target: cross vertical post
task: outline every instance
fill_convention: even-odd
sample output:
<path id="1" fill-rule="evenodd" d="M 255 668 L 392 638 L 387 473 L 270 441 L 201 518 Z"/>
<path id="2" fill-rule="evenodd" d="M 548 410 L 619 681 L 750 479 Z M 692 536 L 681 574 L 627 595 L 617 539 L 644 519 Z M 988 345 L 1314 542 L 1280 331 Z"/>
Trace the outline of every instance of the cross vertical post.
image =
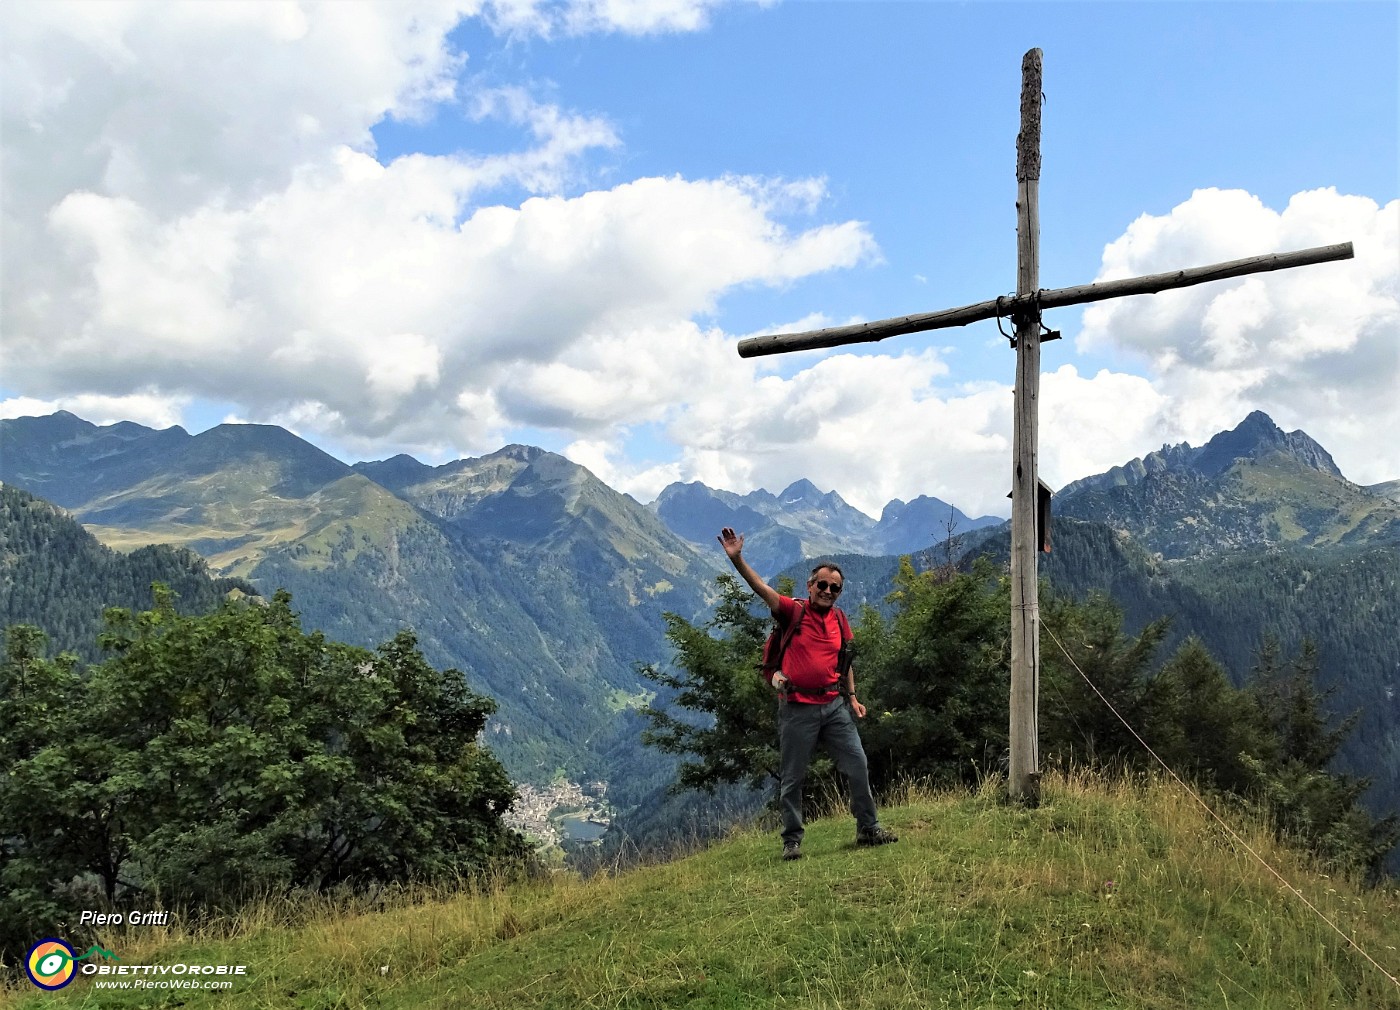
<path id="1" fill-rule="evenodd" d="M 1038 502 L 1038 410 L 1041 312 L 1035 303 L 1015 314 L 1016 364 L 1014 396 L 1011 549 L 1010 555 L 1011 595 L 1010 754 L 1008 788 L 1011 798 L 1033 805 L 1039 800 L 1038 720 L 1039 642 L 1037 506 Z M 1025 54 L 1022 65 L 1021 126 L 1017 141 L 1017 297 L 1032 296 L 1039 290 L 1039 241 L 1038 198 L 1041 158 L 1042 51 L 1035 47 Z"/>

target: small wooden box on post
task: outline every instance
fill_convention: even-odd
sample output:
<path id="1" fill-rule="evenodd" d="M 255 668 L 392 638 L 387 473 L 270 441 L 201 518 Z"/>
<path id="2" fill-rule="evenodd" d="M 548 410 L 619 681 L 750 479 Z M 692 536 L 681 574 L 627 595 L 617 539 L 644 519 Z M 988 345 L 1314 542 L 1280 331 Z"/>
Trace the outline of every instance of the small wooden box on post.
<path id="1" fill-rule="evenodd" d="M 1008 317 L 1014 322 L 1016 359 L 1013 432 L 1011 550 L 1012 597 L 1011 608 L 1012 650 L 1010 698 L 1010 756 L 1008 790 L 1011 798 L 1030 804 L 1038 802 L 1040 780 L 1037 729 L 1039 652 L 1038 553 L 1050 550 L 1049 490 L 1038 477 L 1038 408 L 1041 341 L 1054 335 L 1042 335 L 1042 313 L 1045 309 L 1090 303 L 1111 298 L 1152 293 L 1253 274 L 1353 258 L 1351 242 L 1285 253 L 1269 254 L 1146 276 L 1047 290 L 1039 289 L 1039 227 L 1038 212 L 1042 86 L 1042 52 L 1038 48 L 1027 51 L 1022 60 L 1021 127 L 1017 142 L 1017 293 L 951 309 L 799 333 L 766 335 L 739 340 L 738 353 L 743 358 L 877 341 L 888 337 Z"/>
<path id="2" fill-rule="evenodd" d="M 1051 502 L 1054 492 L 1043 480 L 1038 479 L 1035 527 L 1036 533 L 1035 540 L 1038 553 L 1050 553 L 1052 548 L 1051 529 Z M 1013 499 L 1013 493 L 1007 493 L 1007 499 Z"/>

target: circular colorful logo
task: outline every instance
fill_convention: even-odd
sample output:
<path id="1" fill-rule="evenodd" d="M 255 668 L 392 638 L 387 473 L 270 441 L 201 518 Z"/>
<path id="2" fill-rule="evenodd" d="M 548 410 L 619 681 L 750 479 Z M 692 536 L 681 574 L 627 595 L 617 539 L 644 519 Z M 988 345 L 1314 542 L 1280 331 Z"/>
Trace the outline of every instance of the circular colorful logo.
<path id="1" fill-rule="evenodd" d="M 73 949 L 64 941 L 54 938 L 47 938 L 37 942 L 30 950 L 25 963 L 26 972 L 34 985 L 47 990 L 57 990 L 69 984 L 75 975 L 75 955 Z"/>

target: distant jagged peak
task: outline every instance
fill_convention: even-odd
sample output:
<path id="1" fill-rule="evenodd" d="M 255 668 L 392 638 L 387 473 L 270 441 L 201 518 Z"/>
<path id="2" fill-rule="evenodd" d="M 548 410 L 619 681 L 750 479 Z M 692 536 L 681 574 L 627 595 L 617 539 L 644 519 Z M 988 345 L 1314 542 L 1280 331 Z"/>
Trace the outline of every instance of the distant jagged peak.
<path id="1" fill-rule="evenodd" d="M 514 443 L 474 460 L 460 461 L 464 472 L 495 474 L 496 480 L 522 481 L 557 487 L 566 485 L 574 487 L 591 482 L 602 483 L 590 470 L 558 453 L 535 446 Z"/>
<path id="2" fill-rule="evenodd" d="M 421 463 L 412 456 L 401 454 L 388 460 L 356 464 L 356 469 L 392 490 L 408 493 L 420 505 L 428 504 L 427 496 L 440 497 L 441 501 L 429 507 L 433 512 L 455 511 L 513 487 L 518 491 L 551 487 L 568 495 L 591 483 L 601 483 L 590 471 L 561 455 L 535 446 L 514 443 L 478 457 L 459 458 L 436 466 Z"/>
<path id="3" fill-rule="evenodd" d="M 880 521 L 883 522 L 887 519 L 906 510 L 909 504 L 902 499 L 897 497 L 892 499 L 883 507 Z"/>
<path id="4" fill-rule="evenodd" d="M 902 516 L 915 511 L 923 512 L 933 510 L 947 510 L 955 507 L 934 496 L 921 494 L 907 502 L 899 498 L 894 498 L 883 507 L 880 522 L 892 521 L 896 520 Z"/>
<path id="5" fill-rule="evenodd" d="M 818 501 L 825 496 L 811 481 L 805 478 L 801 478 L 786 487 L 779 496 L 784 503 L 794 503 L 798 501 Z"/>
<path id="6" fill-rule="evenodd" d="M 396 491 L 401 490 L 433 472 L 434 468 L 405 453 L 399 453 L 387 459 L 355 463 L 352 468 L 385 487 Z"/>
<path id="7" fill-rule="evenodd" d="M 471 490 L 477 494 L 492 494 L 513 487 L 517 493 L 527 493 L 548 488 L 563 494 L 571 501 L 584 487 L 604 484 L 590 470 L 558 453 L 535 446 L 514 443 L 480 457 L 458 460 L 435 469 L 432 476 L 445 486 L 449 484 L 461 490 Z"/>
<path id="8" fill-rule="evenodd" d="M 1083 489 L 1119 486 L 1137 483 L 1147 476 L 1158 474 L 1174 469 L 1188 467 L 1200 450 L 1184 442 L 1173 445 L 1164 443 L 1160 449 L 1142 457 L 1137 457 L 1124 464 L 1112 467 L 1103 473 L 1084 477 L 1069 483 L 1058 490 L 1057 495 L 1062 500 Z"/>
<path id="9" fill-rule="evenodd" d="M 38 422 L 53 426 L 58 426 L 88 430 L 97 429 L 97 425 L 67 410 L 61 409 L 48 415 L 33 415 L 14 419 L 21 421 Z"/>
<path id="10" fill-rule="evenodd" d="M 1268 414 L 1256 409 L 1234 428 L 1217 434 L 1198 449 L 1187 443 L 1165 444 L 1157 451 L 1111 468 L 1106 472 L 1076 480 L 1060 490 L 1059 494 L 1062 499 L 1080 490 L 1135 484 L 1147 477 L 1172 472 L 1182 472 L 1212 478 L 1220 475 L 1242 460 L 1257 460 L 1279 452 L 1311 468 L 1334 477 L 1345 479 L 1327 450 L 1303 431 L 1283 432 Z"/>
<path id="11" fill-rule="evenodd" d="M 539 447 L 518 443 L 512 443 L 494 452 L 480 458 L 484 460 L 507 459 L 527 464 L 531 464 L 546 456 L 558 455 Z"/>
<path id="12" fill-rule="evenodd" d="M 657 496 L 657 502 L 673 499 L 679 497 L 691 497 L 712 494 L 714 489 L 710 488 L 701 481 L 696 480 L 688 482 L 676 481 L 665 486 Z"/>
<path id="13" fill-rule="evenodd" d="M 686 506 L 707 503 L 719 503 L 727 507 L 739 508 L 748 505 L 748 497 L 734 492 L 710 487 L 700 480 L 686 482 L 676 481 L 664 487 L 648 507 L 655 511 L 682 506 Z"/>
<path id="14" fill-rule="evenodd" d="M 844 511 L 852 508 L 837 491 L 823 492 L 808 479 L 802 478 L 790 484 L 777 496 L 777 500 L 785 507 L 800 504 L 816 509 L 827 509 L 834 508 Z"/>
<path id="15" fill-rule="evenodd" d="M 1204 475 L 1213 476 L 1223 472 L 1240 459 L 1257 459 L 1275 452 L 1281 452 L 1314 469 L 1338 478 L 1344 477 L 1330 455 L 1321 445 L 1300 429 L 1285 434 L 1262 409 L 1251 412 L 1234 430 L 1219 433 L 1203 446 L 1193 463 L 1195 468 Z"/>

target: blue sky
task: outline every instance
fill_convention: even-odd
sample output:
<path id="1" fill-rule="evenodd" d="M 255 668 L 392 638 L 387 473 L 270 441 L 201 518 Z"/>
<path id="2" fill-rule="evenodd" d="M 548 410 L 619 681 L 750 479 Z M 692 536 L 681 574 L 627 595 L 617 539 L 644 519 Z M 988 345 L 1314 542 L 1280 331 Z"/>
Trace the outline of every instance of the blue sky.
<path id="1" fill-rule="evenodd" d="M 772 491 L 803 475 L 874 514 L 891 498 L 933 493 L 971 512 L 1006 512 L 1012 354 L 991 323 L 831 351 L 742 363 L 732 348 L 742 336 L 934 310 L 1011 292 L 1015 273 L 1014 155 L 1022 53 L 1044 49 L 1041 286 L 1056 287 L 1351 239 L 1357 260 L 1047 316 L 1067 338 L 1044 349 L 1041 470 L 1055 487 L 1182 439 L 1197 444 L 1258 408 L 1320 440 L 1359 484 L 1400 478 L 1400 456 L 1385 433 L 1399 423 L 1400 224 L 1400 26 L 1395 3 L 532 3 L 516 3 L 178 6 L 10 4 L 4 10 L 3 414 L 69 409 L 99 423 L 125 418 L 197 431 L 226 419 L 283 424 L 348 461 L 408 452 L 435 463 L 521 440 L 563 452 L 645 502 L 673 479 Z"/>

